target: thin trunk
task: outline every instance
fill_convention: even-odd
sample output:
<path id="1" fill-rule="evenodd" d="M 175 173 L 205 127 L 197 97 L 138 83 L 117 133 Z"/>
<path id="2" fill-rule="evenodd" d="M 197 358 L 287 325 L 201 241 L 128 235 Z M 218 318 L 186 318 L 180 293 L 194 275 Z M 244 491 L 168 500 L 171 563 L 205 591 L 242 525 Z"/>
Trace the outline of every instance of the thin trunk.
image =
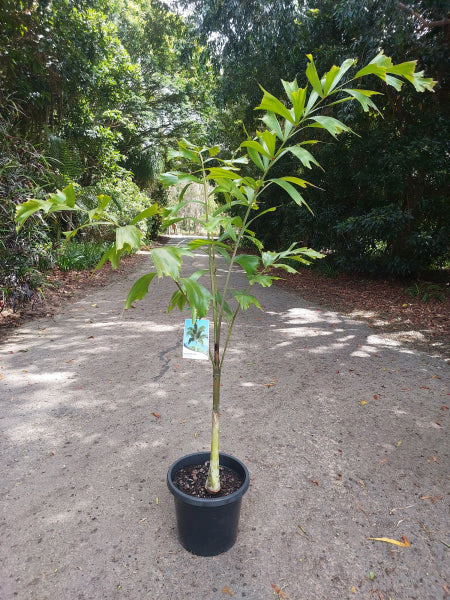
<path id="1" fill-rule="evenodd" d="M 213 378 L 213 399 L 212 420 L 211 443 L 210 465 L 206 485 L 206 489 L 211 493 L 216 493 L 220 491 L 219 458 L 219 435 L 220 415 L 219 411 L 220 403 L 220 379 L 221 373 L 219 357 L 219 350 L 216 344 L 214 355 Z"/>

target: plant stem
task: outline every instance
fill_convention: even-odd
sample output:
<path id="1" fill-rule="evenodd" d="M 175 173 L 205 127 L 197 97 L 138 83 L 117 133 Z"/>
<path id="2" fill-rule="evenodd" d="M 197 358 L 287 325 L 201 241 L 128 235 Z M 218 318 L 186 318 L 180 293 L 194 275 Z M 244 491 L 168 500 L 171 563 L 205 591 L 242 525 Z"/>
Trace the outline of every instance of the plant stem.
<path id="1" fill-rule="evenodd" d="M 220 489 L 219 458 L 220 404 L 220 382 L 221 370 L 219 346 L 220 341 L 220 327 L 218 327 L 217 308 L 217 274 L 215 256 L 215 249 L 213 244 L 208 244 L 208 251 L 213 312 L 214 330 L 214 353 L 211 359 L 213 367 L 213 399 L 211 435 L 210 464 L 207 479 L 205 486 L 208 492 L 213 493 L 218 493 Z M 199 154 L 202 166 L 203 191 L 205 211 L 205 220 L 208 221 L 208 202 L 209 194 L 206 177 L 205 167 L 202 154 Z M 208 231 L 207 236 L 208 240 L 213 240 L 213 235 Z"/>
<path id="2" fill-rule="evenodd" d="M 220 491 L 219 458 L 219 440 L 220 418 L 220 383 L 221 369 L 219 363 L 219 349 L 216 343 L 214 353 L 213 384 L 213 402 L 212 419 L 211 442 L 210 465 L 206 485 L 207 492 L 216 493 Z"/>

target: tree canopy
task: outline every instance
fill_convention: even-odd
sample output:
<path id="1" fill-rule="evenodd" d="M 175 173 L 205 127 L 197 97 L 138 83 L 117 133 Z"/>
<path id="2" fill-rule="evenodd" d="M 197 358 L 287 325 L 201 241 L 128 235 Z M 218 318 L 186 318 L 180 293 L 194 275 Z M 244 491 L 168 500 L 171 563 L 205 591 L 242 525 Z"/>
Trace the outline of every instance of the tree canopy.
<path id="1" fill-rule="evenodd" d="M 256 232 L 271 250 L 299 241 L 327 252 L 327 261 L 340 268 L 376 274 L 410 275 L 449 261 L 450 218 L 446 197 L 449 127 L 448 123 L 449 21 L 446 4 L 441 0 L 418 0 L 413 4 L 396 1 L 320 0 L 170 0 L 3 0 L 0 6 L 0 132 L 2 151 L 0 158 L 1 231 L 0 250 L 4 278 L 15 272 L 24 275 L 52 258 L 51 249 L 57 245 L 67 217 L 63 215 L 25 226 L 18 237 L 12 221 L 16 205 L 32 196 L 40 197 L 73 181 L 88 209 L 100 192 L 113 196 L 109 208 L 118 215 L 140 211 L 149 195 L 161 204 L 167 200 L 157 176 L 168 166 L 168 150 L 180 136 L 200 144 L 221 143 L 232 155 L 245 128 L 251 138 L 258 133 L 260 113 L 254 111 L 263 94 L 260 86 L 278 97 L 284 92 L 281 80 L 292 81 L 304 72 L 312 52 L 319 75 L 350 57 L 364 65 L 382 50 L 396 62 L 418 59 L 418 68 L 437 81 L 433 94 L 418 97 L 414 89 L 382 88 L 381 82 L 373 81 L 379 112 L 356 101 L 331 106 L 329 114 L 358 129 L 360 138 L 342 132 L 339 150 L 333 139 L 320 138 L 315 155 L 324 170 L 316 170 L 307 198 L 314 214 L 300 214 L 294 201 L 258 220 Z M 285 155 L 275 168 L 284 171 L 294 168 L 300 178 L 309 166 L 292 162 L 294 157 Z M 264 195 L 265 208 L 278 205 L 283 190 L 272 190 Z M 149 233 L 158 230 L 156 215 L 147 222 Z"/>

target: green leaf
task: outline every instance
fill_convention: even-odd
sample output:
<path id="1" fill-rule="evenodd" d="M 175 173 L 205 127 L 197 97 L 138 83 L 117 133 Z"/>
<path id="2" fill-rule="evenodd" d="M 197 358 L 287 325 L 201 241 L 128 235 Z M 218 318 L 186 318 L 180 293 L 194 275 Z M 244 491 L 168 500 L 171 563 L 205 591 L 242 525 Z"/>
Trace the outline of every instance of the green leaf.
<path id="1" fill-rule="evenodd" d="M 327 96 L 333 83 L 339 72 L 339 68 L 335 65 L 333 65 L 330 70 L 326 73 L 324 77 L 325 79 L 323 83 L 323 90 L 324 96 Z"/>
<path id="2" fill-rule="evenodd" d="M 192 256 L 192 253 L 187 249 L 167 246 L 167 247 L 156 248 L 150 251 L 151 256 L 159 277 L 168 276 L 175 280 L 178 280 L 182 263 L 182 255 Z"/>
<path id="3" fill-rule="evenodd" d="M 292 103 L 293 99 L 293 94 L 299 90 L 298 83 L 296 79 L 295 79 L 291 82 L 289 82 L 282 80 L 281 81 L 287 95 L 291 101 Z"/>
<path id="4" fill-rule="evenodd" d="M 252 255 L 240 255 L 235 258 L 235 262 L 241 266 L 245 271 L 249 275 L 256 274 L 260 261 L 259 257 Z"/>
<path id="5" fill-rule="evenodd" d="M 303 115 L 306 99 L 307 91 L 307 87 L 301 88 L 292 93 L 292 98 L 295 122 L 299 123 Z"/>
<path id="6" fill-rule="evenodd" d="M 265 171 L 266 167 L 260 154 L 254 149 L 248 146 L 247 151 L 248 149 L 248 154 L 253 163 L 262 171 Z M 268 159 L 266 158 L 264 162 L 268 164 Z"/>
<path id="7" fill-rule="evenodd" d="M 386 74 L 383 78 L 387 85 L 389 85 L 393 87 L 398 91 L 400 91 L 403 84 L 403 82 L 399 79 Z"/>
<path id="8" fill-rule="evenodd" d="M 162 182 L 164 189 L 174 185 L 178 183 L 201 183 L 201 180 L 193 175 L 177 171 L 172 171 L 161 174 L 158 179 Z"/>
<path id="9" fill-rule="evenodd" d="M 106 250 L 100 260 L 95 267 L 94 271 L 98 270 L 109 260 L 111 264 L 113 269 L 117 269 L 119 264 L 119 260 L 122 253 L 122 251 L 117 251 L 115 243 Z M 68 235 L 68 240 L 70 237 Z"/>
<path id="10" fill-rule="evenodd" d="M 267 92 L 260 86 L 264 94 L 261 102 L 259 106 L 254 109 L 257 110 L 265 110 L 277 114 L 282 117 L 294 124 L 295 121 L 291 113 L 283 103 L 274 96 Z"/>
<path id="11" fill-rule="evenodd" d="M 215 180 L 218 185 L 214 190 L 214 194 L 221 192 L 227 193 L 237 198 L 241 201 L 241 204 L 247 205 L 247 199 L 245 195 L 241 191 L 234 181 L 230 179 L 218 179 Z"/>
<path id="12" fill-rule="evenodd" d="M 201 269 L 196 271 L 190 275 L 190 279 L 194 281 L 198 281 L 202 276 L 207 274 L 209 273 L 208 269 Z"/>
<path id="13" fill-rule="evenodd" d="M 62 192 L 64 196 L 64 202 L 62 202 L 71 208 L 75 208 L 75 194 L 74 190 L 73 185 L 71 182 Z"/>
<path id="14" fill-rule="evenodd" d="M 195 250 L 201 247 L 208 246 L 213 246 L 219 248 L 225 249 L 227 251 L 231 252 L 234 250 L 231 246 L 221 243 L 216 240 L 212 239 L 197 239 L 189 241 L 188 246 L 189 250 Z"/>
<path id="15" fill-rule="evenodd" d="M 162 183 L 164 188 L 166 188 L 174 185 L 179 182 L 178 181 L 178 173 L 176 172 L 168 172 L 161 174 L 159 177 L 160 182 Z"/>
<path id="16" fill-rule="evenodd" d="M 229 179 L 233 180 L 240 179 L 242 176 L 229 168 L 214 167 L 209 169 L 209 172 L 207 178 L 208 180 L 212 179 L 216 180 L 217 179 Z"/>
<path id="17" fill-rule="evenodd" d="M 272 266 L 278 257 L 279 257 L 279 253 L 278 253 L 271 251 L 266 251 L 261 254 L 261 256 L 262 262 L 265 268 Z"/>
<path id="18" fill-rule="evenodd" d="M 417 61 L 408 61 L 394 65 L 388 69 L 391 74 L 396 74 L 402 76 L 408 75 L 413 76 L 415 72 L 416 64 L 417 66 Z"/>
<path id="19" fill-rule="evenodd" d="M 270 154 L 270 152 L 266 146 L 266 148 L 262 146 L 259 142 L 252 140 L 247 140 L 249 141 L 244 141 L 241 145 L 241 147 L 245 147 L 250 149 L 250 148 L 263 155 L 269 158 L 272 158 L 272 154 Z M 250 158 L 252 158 L 251 155 Z"/>
<path id="20" fill-rule="evenodd" d="M 253 304 L 258 308 L 262 310 L 259 302 L 256 297 L 245 292 L 235 291 L 237 290 L 232 290 L 232 292 L 239 304 L 242 310 L 246 310 Z"/>
<path id="21" fill-rule="evenodd" d="M 326 116 L 314 116 L 309 119 L 315 121 L 315 123 L 307 126 L 310 127 L 316 127 L 325 129 L 334 137 L 343 132 L 353 132 L 350 128 L 340 121 L 332 117 Z"/>
<path id="22" fill-rule="evenodd" d="M 280 140 L 284 142 L 284 138 L 280 123 L 274 113 L 268 111 L 261 119 L 265 124 L 269 130 L 273 131 Z"/>
<path id="23" fill-rule="evenodd" d="M 361 105 L 364 111 L 368 112 L 370 108 L 371 108 L 377 112 L 379 111 L 375 103 L 371 100 L 369 96 L 379 93 L 366 90 L 344 89 L 341 91 L 344 91 L 357 100 Z"/>
<path id="24" fill-rule="evenodd" d="M 331 70 L 327 73 L 325 77 L 324 90 L 324 94 L 327 95 L 334 90 L 337 85 L 344 75 L 357 61 L 354 59 L 347 59 L 342 63 L 340 67 L 333 66 Z"/>
<path id="25" fill-rule="evenodd" d="M 380 52 L 370 63 L 361 69 L 356 73 L 355 78 L 359 78 L 369 74 L 373 74 L 379 77 L 384 80 L 387 70 L 393 67 L 393 64 L 390 58 L 385 56 L 383 52 Z"/>
<path id="26" fill-rule="evenodd" d="M 275 280 L 279 280 L 281 278 L 270 275 L 264 274 L 255 274 L 249 278 L 249 281 L 251 285 L 255 284 L 259 284 L 263 287 L 269 287 L 271 286 L 273 281 Z"/>
<path id="27" fill-rule="evenodd" d="M 275 183 L 284 189 L 294 201 L 294 202 L 300 206 L 304 205 L 310 210 L 307 204 L 303 198 L 297 190 L 292 184 L 287 181 L 283 179 L 272 179 L 271 182 Z"/>
<path id="28" fill-rule="evenodd" d="M 280 268 L 292 274 L 298 273 L 297 272 L 297 270 L 289 265 L 288 264 L 280 263 L 276 263 L 272 266 L 275 268 Z"/>
<path id="29" fill-rule="evenodd" d="M 189 305 L 192 312 L 192 319 L 194 322 L 197 318 L 202 319 L 207 313 L 212 296 L 208 289 L 207 289 L 196 281 L 195 278 L 190 277 L 188 278 L 181 278 L 180 283 L 187 296 Z"/>
<path id="30" fill-rule="evenodd" d="M 296 158 L 300 160 L 303 165 L 311 170 L 311 163 L 315 164 L 316 166 L 320 167 L 320 165 L 311 153 L 307 150 L 299 146 L 293 146 L 285 149 L 283 153 L 286 152 L 291 152 Z"/>
<path id="31" fill-rule="evenodd" d="M 253 243 L 261 253 L 264 247 L 262 242 L 257 238 L 251 235 L 244 235 L 243 237 Z"/>
<path id="32" fill-rule="evenodd" d="M 307 57 L 309 61 L 306 70 L 306 75 L 314 91 L 322 98 L 324 94 L 320 80 L 316 69 L 312 55 L 308 53 Z"/>
<path id="33" fill-rule="evenodd" d="M 42 200 L 32 199 L 21 204 L 16 207 L 15 216 L 15 220 L 18 224 L 17 228 L 19 231 L 29 216 L 42 209 Z"/>
<path id="34" fill-rule="evenodd" d="M 303 248 L 297 248 L 296 247 L 295 252 L 307 256 L 312 259 L 320 259 L 325 257 L 325 255 L 313 249 L 305 247 L 301 247 Z M 298 260 L 298 257 L 294 256 L 291 257 L 297 260 Z"/>
<path id="35" fill-rule="evenodd" d="M 141 241 L 142 235 L 141 231 L 134 225 L 127 225 L 116 229 L 116 249 L 119 251 L 123 249 L 140 249 L 141 245 Z"/>
<path id="36" fill-rule="evenodd" d="M 210 157 L 215 157 L 218 153 L 219 155 L 220 150 L 220 146 L 216 145 L 216 146 L 209 148 L 208 151 Z"/>
<path id="37" fill-rule="evenodd" d="M 220 244 L 217 249 L 217 252 L 222 255 L 222 256 L 229 265 L 231 262 L 231 257 L 228 251 L 224 249 L 225 244 Z M 232 251 L 232 249 L 230 246 L 230 251 Z"/>
<path id="38" fill-rule="evenodd" d="M 136 216 L 131 222 L 132 226 L 133 225 L 142 220 L 152 216 L 158 213 L 158 207 L 157 203 L 156 203 L 151 206 L 145 209 Z"/>
<path id="39" fill-rule="evenodd" d="M 169 158 L 182 157 L 196 164 L 200 164 L 201 163 L 199 155 L 200 148 L 196 147 L 189 143 L 185 140 L 177 141 L 179 149 L 178 151 L 169 151 Z"/>
<path id="40" fill-rule="evenodd" d="M 97 196 L 97 200 L 99 201 L 98 210 L 102 212 L 105 210 L 111 200 L 111 197 L 107 195 L 101 194 Z"/>
<path id="41" fill-rule="evenodd" d="M 269 158 L 273 158 L 275 154 L 276 140 L 276 133 L 266 130 L 264 132 L 258 135 L 262 142 L 263 147 L 267 150 Z"/>
<path id="42" fill-rule="evenodd" d="M 157 273 L 153 272 L 147 274 L 143 276 L 134 283 L 127 297 L 125 304 L 125 309 L 129 309 L 132 303 L 136 300 L 141 300 L 145 297 L 148 292 L 148 289 L 151 282 Z"/>
<path id="43" fill-rule="evenodd" d="M 281 178 L 283 181 L 287 181 L 298 185 L 303 188 L 304 188 L 308 185 L 307 181 L 294 176 L 285 176 Z"/>
<path id="44" fill-rule="evenodd" d="M 312 90 L 309 97 L 307 105 L 304 111 L 304 115 L 306 116 L 311 112 L 320 96 L 313 90 Z"/>
<path id="45" fill-rule="evenodd" d="M 180 290 L 176 290 L 172 296 L 169 302 L 168 309 L 168 313 L 170 313 L 176 306 L 182 312 L 187 302 L 187 298 L 185 294 Z"/>
<path id="46" fill-rule="evenodd" d="M 423 92 L 426 90 L 434 92 L 434 87 L 437 83 L 431 78 L 423 78 L 423 71 L 416 73 L 412 76 L 404 74 L 406 80 L 413 84 L 417 92 Z"/>

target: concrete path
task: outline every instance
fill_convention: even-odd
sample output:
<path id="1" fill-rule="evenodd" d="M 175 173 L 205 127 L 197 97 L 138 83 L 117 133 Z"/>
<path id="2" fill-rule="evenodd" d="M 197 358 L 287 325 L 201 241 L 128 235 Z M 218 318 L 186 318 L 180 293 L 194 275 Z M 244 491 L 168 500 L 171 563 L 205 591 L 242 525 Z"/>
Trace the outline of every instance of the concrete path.
<path id="1" fill-rule="evenodd" d="M 181 455 L 208 448 L 211 398 L 210 362 L 181 359 L 184 314 L 165 312 L 173 287 L 169 281 L 155 280 L 146 299 L 123 314 L 123 302 L 132 283 L 150 267 L 141 263 L 135 272 L 67 307 L 52 319 L 35 321 L 22 327 L 0 347 L 1 449 L 0 600 L 222 600 L 230 597 L 251 600 L 289 599 L 294 600 L 435 600 L 449 597 L 448 465 L 449 367 L 443 360 L 405 349 L 386 337 L 377 337 L 367 326 L 309 304 L 296 294 L 274 287 L 262 290 L 259 296 L 266 313 L 253 308 L 240 317 L 223 375 L 222 450 L 243 459 L 251 473 L 251 485 L 243 501 L 238 543 L 226 554 L 210 558 L 193 557 L 177 542 L 173 501 L 165 482 L 167 467 Z M 384 537 L 401 541 L 404 535 L 411 545 L 407 548 L 367 538 Z M 206 266 L 201 254 L 188 261 L 187 272 Z"/>

